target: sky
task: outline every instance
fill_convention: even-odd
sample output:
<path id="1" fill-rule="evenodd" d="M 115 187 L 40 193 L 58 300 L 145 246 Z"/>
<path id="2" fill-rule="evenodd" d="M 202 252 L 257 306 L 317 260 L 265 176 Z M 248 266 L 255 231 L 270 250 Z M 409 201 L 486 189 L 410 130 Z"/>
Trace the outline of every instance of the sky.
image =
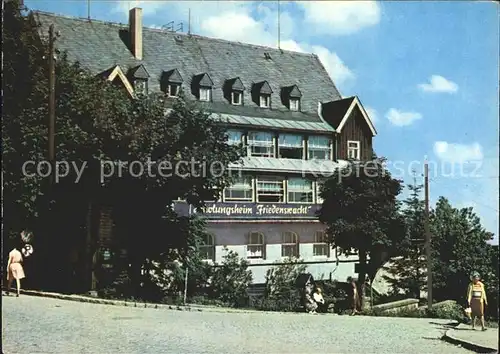
<path id="1" fill-rule="evenodd" d="M 376 155 L 385 157 L 390 171 L 407 184 L 413 182 L 415 169 L 417 183 L 423 183 L 423 161 L 427 159 L 429 166 L 431 207 L 441 195 L 450 200 L 454 207 L 473 207 L 487 230 L 496 234 L 493 243 L 498 244 L 499 206 L 499 5 L 491 1 L 392 2 L 358 1 L 310 1 L 304 2 L 278 1 L 90 1 L 91 18 L 113 22 L 128 23 L 128 10 L 137 6 L 143 8 L 143 26 L 161 28 L 173 20 L 176 28 L 183 24 L 183 31 L 187 32 L 189 22 L 193 34 L 274 47 L 291 50 L 317 54 L 344 98 L 357 95 L 373 121 L 378 133 L 374 140 Z M 28 8 L 79 17 L 88 17 L 88 1 L 56 1 L 24 0 Z"/>

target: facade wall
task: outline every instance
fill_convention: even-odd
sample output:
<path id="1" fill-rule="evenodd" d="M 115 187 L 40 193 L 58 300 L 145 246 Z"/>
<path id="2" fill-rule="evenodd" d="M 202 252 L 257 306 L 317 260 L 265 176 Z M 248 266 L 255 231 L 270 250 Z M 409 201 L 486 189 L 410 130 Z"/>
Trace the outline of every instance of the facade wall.
<path id="1" fill-rule="evenodd" d="M 247 245 L 249 232 L 262 232 L 265 237 L 265 259 L 248 259 L 253 275 L 253 284 L 264 283 L 267 270 L 277 263 L 283 262 L 282 251 L 282 233 L 288 231 L 295 232 L 299 237 L 299 256 L 307 266 L 307 270 L 317 279 L 328 279 L 344 281 L 350 276 L 354 276 L 354 265 L 358 261 L 358 257 L 354 255 L 348 257 L 344 256 L 338 256 L 334 249 L 330 249 L 330 256 L 314 256 L 314 240 L 316 231 L 324 230 L 323 225 L 317 222 L 297 223 L 285 223 L 271 222 L 269 223 L 210 223 L 209 230 L 214 234 L 215 252 L 215 263 L 221 263 L 225 253 L 224 249 L 235 251 L 240 257 L 247 258 Z"/>
<path id="2" fill-rule="evenodd" d="M 373 155 L 372 134 L 359 109 L 357 107 L 352 111 L 351 115 L 342 129 L 342 132 L 337 137 L 337 158 L 341 160 L 348 160 L 348 141 L 359 141 L 360 143 L 361 154 L 360 159 L 363 161 L 371 160 Z"/>

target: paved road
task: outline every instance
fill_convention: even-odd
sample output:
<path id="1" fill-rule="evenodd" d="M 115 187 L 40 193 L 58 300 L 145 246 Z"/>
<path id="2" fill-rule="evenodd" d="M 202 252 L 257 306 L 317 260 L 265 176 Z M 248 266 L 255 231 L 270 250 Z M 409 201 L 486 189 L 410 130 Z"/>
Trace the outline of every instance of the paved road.
<path id="1" fill-rule="evenodd" d="M 3 353 L 183 353 L 358 353 L 469 353 L 463 349 L 441 341 L 446 321 L 434 321 L 427 319 L 417 319 L 295 314 L 193 312 L 125 307 L 82 303 L 20 295 L 20 298 L 3 296 L 2 320 Z"/>

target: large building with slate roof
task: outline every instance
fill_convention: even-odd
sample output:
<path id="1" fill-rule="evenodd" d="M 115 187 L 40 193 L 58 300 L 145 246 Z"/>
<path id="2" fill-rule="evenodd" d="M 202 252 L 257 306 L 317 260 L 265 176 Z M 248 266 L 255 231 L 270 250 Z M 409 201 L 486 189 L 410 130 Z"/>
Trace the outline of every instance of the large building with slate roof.
<path id="1" fill-rule="evenodd" d="M 342 98 L 334 83 L 316 55 L 142 27 L 142 9 L 136 7 L 130 11 L 128 25 L 73 18 L 39 12 L 35 14 L 41 25 L 42 33 L 47 33 L 51 23 L 60 34 L 56 43 L 59 50 L 66 51 L 70 60 L 76 61 L 96 74 L 123 85 L 132 98 L 135 94 L 159 91 L 164 92 L 167 102 L 173 102 L 181 90 L 187 99 L 199 101 L 205 109 L 221 116 L 227 121 L 231 143 L 243 143 L 247 148 L 248 154 L 241 163 L 231 165 L 232 169 L 242 171 L 242 178 L 233 186 L 225 190 L 221 200 L 208 203 L 204 213 L 209 222 L 212 237 L 206 240 L 202 251 L 208 261 L 221 262 L 224 247 L 232 249 L 250 261 L 255 283 L 263 283 L 270 264 L 291 256 L 301 257 L 308 265 L 308 270 L 317 278 L 323 276 L 344 280 L 353 273 L 357 256 L 343 257 L 324 242 L 324 228 L 315 215 L 322 202 L 318 193 L 322 178 L 327 177 L 347 159 L 367 160 L 372 158 L 372 139 L 377 133 L 368 115 L 357 97 Z M 177 208 L 181 212 L 185 205 L 179 201 Z"/>

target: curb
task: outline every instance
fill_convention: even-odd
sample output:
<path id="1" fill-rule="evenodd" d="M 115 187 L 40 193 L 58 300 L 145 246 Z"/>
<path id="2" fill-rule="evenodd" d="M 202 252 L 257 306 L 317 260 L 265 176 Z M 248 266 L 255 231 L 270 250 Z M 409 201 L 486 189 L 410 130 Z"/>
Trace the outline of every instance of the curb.
<path id="1" fill-rule="evenodd" d="M 78 295 L 69 295 L 57 293 L 44 292 L 31 290 L 20 290 L 21 294 L 31 296 L 43 297 L 77 302 L 98 304 L 139 308 L 148 308 L 183 311 L 202 312 L 236 313 L 260 313 L 264 314 L 269 312 L 253 310 L 245 310 L 225 308 L 212 307 L 200 305 L 186 305 L 186 306 L 159 304 L 139 302 L 96 298 Z M 15 292 L 17 290 L 11 290 L 11 292 Z"/>
<path id="2" fill-rule="evenodd" d="M 498 349 L 494 348 L 485 347 L 478 344 L 454 337 L 452 334 L 454 330 L 455 329 L 451 329 L 446 331 L 442 339 L 452 344 L 461 346 L 462 347 L 469 350 L 473 351 L 477 353 L 498 353 Z"/>

